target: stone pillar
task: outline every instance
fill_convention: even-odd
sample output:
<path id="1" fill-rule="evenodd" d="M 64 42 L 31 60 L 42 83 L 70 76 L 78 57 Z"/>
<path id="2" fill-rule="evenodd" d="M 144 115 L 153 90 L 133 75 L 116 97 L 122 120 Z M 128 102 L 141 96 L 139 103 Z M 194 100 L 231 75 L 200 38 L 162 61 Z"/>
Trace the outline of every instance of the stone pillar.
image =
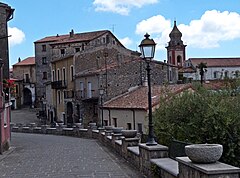
<path id="1" fill-rule="evenodd" d="M 158 144 L 153 146 L 148 146 L 145 144 L 139 144 L 139 148 L 140 164 L 140 170 L 141 172 L 149 177 L 151 176 L 151 164 L 150 160 L 152 159 L 159 158 L 164 158 L 168 157 L 168 147 L 161 145 Z"/>
<path id="2" fill-rule="evenodd" d="M 179 157 L 175 159 L 178 161 L 179 173 L 179 178 L 239 178 L 240 168 L 235 167 L 219 162 L 204 164 L 198 164 L 192 163 L 190 159 L 187 157 Z"/>
<path id="3" fill-rule="evenodd" d="M 117 134 L 112 133 L 112 147 L 115 148 L 115 142 L 116 140 L 120 140 L 122 138 L 122 134 L 121 133 Z"/>
<path id="4" fill-rule="evenodd" d="M 128 152 L 127 147 L 137 146 L 139 144 L 140 138 L 123 138 L 122 141 L 122 156 L 127 159 L 128 155 Z"/>

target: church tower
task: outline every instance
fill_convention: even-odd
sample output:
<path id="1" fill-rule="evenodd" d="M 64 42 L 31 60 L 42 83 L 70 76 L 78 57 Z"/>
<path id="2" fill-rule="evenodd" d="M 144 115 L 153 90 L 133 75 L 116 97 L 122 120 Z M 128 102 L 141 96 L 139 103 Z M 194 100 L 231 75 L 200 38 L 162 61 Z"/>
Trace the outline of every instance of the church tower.
<path id="1" fill-rule="evenodd" d="M 168 64 L 170 64 L 180 67 L 178 68 L 183 67 L 184 62 L 186 57 L 185 51 L 185 47 L 188 45 L 184 45 L 182 39 L 181 41 L 182 34 L 177 27 L 176 22 L 175 20 L 174 22 L 174 26 L 170 34 L 169 33 L 170 41 L 168 42 L 168 46 L 166 47 L 167 51 L 167 58 Z"/>

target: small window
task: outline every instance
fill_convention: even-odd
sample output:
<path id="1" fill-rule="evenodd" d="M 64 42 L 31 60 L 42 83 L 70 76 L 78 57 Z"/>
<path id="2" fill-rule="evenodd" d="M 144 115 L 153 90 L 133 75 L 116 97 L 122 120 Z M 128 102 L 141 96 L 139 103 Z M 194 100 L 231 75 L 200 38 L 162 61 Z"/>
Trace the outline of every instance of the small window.
<path id="1" fill-rule="evenodd" d="M 30 79 L 29 74 L 25 74 L 25 82 L 28 83 L 30 82 Z"/>
<path id="2" fill-rule="evenodd" d="M 228 71 L 225 71 L 224 74 L 225 78 L 228 78 L 229 76 L 229 75 Z"/>
<path id="3" fill-rule="evenodd" d="M 82 46 L 82 51 L 84 51 L 84 47 L 85 48 L 83 43 Z"/>
<path id="4" fill-rule="evenodd" d="M 57 69 L 57 81 L 61 80 L 60 79 L 60 69 Z"/>
<path id="5" fill-rule="evenodd" d="M 73 66 L 70 66 L 70 78 L 72 82 L 74 79 L 74 70 Z"/>
<path id="6" fill-rule="evenodd" d="M 47 72 L 43 72 L 43 78 L 42 79 L 46 80 L 47 78 Z"/>
<path id="7" fill-rule="evenodd" d="M 106 43 L 108 44 L 110 41 L 109 35 L 106 35 Z"/>
<path id="8" fill-rule="evenodd" d="M 42 63 L 43 65 L 47 64 L 46 57 L 42 57 Z"/>
<path id="9" fill-rule="evenodd" d="M 80 48 L 75 48 L 75 51 L 76 53 L 80 51 Z"/>
<path id="10" fill-rule="evenodd" d="M 114 127 L 117 127 L 117 118 L 113 118 L 113 123 Z"/>
<path id="11" fill-rule="evenodd" d="M 53 69 L 52 74 L 52 81 L 55 81 L 55 71 Z"/>
<path id="12" fill-rule="evenodd" d="M 60 52 L 61 50 L 61 56 L 64 56 L 65 54 L 65 49 L 61 49 Z"/>
<path id="13" fill-rule="evenodd" d="M 45 52 L 46 50 L 46 45 L 42 45 L 42 52 Z"/>
<path id="14" fill-rule="evenodd" d="M 105 38 L 103 36 L 103 44 L 107 43 L 106 42 Z"/>
<path id="15" fill-rule="evenodd" d="M 143 133 L 142 124 L 143 123 L 138 123 L 138 133 Z"/>
<path id="16" fill-rule="evenodd" d="M 132 129 L 131 123 L 127 123 L 127 129 L 130 130 Z"/>
<path id="17" fill-rule="evenodd" d="M 62 79 L 65 83 L 66 79 L 66 71 L 64 67 L 62 70 Z"/>
<path id="18" fill-rule="evenodd" d="M 214 78 L 217 78 L 217 71 L 215 71 L 214 74 Z"/>

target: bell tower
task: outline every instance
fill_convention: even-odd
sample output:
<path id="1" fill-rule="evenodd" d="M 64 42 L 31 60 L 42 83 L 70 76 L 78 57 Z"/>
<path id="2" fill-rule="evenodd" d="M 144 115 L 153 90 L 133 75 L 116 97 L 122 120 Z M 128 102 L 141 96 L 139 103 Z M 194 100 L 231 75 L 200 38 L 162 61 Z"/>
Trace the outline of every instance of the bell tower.
<path id="1" fill-rule="evenodd" d="M 179 68 L 183 67 L 184 62 L 186 57 L 185 51 L 185 47 L 188 45 L 184 45 L 182 39 L 181 41 L 182 34 L 177 27 L 176 22 L 175 20 L 174 22 L 174 26 L 170 34 L 169 33 L 170 41 L 168 42 L 168 46 L 166 47 L 167 51 L 167 58 L 168 64 L 171 64 L 179 67 Z"/>

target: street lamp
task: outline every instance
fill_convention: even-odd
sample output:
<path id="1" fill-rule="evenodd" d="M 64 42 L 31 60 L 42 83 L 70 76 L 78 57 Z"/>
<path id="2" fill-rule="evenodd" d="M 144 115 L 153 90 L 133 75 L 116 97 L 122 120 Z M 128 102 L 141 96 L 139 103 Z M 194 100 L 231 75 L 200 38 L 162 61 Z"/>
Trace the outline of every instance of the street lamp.
<path id="1" fill-rule="evenodd" d="M 104 88 L 100 87 L 102 88 L 99 88 L 100 101 L 101 109 L 101 126 L 103 127 L 104 126 L 103 119 L 103 98 L 104 92 Z"/>
<path id="2" fill-rule="evenodd" d="M 147 69 L 146 67 L 147 72 L 148 86 L 148 99 L 149 117 L 149 125 L 148 123 L 149 130 L 148 139 L 146 145 L 150 146 L 157 145 L 157 143 L 154 138 L 154 133 L 152 117 L 152 104 L 151 89 L 151 85 L 150 70 L 151 72 L 150 61 L 154 58 L 155 48 L 156 44 L 153 39 L 149 39 L 150 35 L 147 33 L 143 36 L 146 38 L 142 40 L 140 45 L 139 45 L 141 52 L 142 56 L 141 57 L 145 60 L 147 64 Z"/>

